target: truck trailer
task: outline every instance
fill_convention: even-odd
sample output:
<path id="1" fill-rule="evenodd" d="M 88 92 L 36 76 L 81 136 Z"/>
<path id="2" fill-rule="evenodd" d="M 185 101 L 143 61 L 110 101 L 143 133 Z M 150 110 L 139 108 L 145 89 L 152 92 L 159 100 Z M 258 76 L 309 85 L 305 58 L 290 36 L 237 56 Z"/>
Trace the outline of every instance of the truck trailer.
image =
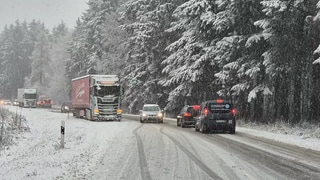
<path id="1" fill-rule="evenodd" d="M 122 116 L 121 104 L 122 94 L 122 89 L 120 85 L 119 78 L 117 75 L 88 75 L 73 79 L 72 80 L 72 97 L 73 115 L 78 118 L 84 118 L 90 120 L 116 120 L 120 121 Z"/>
<path id="2" fill-rule="evenodd" d="M 36 108 L 37 104 L 37 97 L 38 99 L 37 89 L 28 89 L 20 88 L 18 89 L 17 98 L 18 102 L 20 107 L 27 107 Z"/>

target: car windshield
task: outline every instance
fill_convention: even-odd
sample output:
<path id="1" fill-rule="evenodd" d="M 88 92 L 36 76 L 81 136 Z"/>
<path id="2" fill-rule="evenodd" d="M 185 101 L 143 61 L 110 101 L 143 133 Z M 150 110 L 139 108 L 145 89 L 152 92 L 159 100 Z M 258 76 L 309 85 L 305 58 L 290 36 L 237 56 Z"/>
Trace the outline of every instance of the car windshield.
<path id="1" fill-rule="evenodd" d="M 144 106 L 143 109 L 143 111 L 159 111 L 160 110 L 159 106 Z"/>

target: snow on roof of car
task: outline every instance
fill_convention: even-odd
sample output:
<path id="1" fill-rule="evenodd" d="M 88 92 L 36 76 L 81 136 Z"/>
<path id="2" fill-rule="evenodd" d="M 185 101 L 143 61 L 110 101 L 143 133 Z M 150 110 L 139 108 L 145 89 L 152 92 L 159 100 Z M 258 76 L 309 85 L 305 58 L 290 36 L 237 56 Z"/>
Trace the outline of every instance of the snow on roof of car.
<path id="1" fill-rule="evenodd" d="M 158 106 L 160 105 L 154 104 L 144 104 L 144 106 Z"/>

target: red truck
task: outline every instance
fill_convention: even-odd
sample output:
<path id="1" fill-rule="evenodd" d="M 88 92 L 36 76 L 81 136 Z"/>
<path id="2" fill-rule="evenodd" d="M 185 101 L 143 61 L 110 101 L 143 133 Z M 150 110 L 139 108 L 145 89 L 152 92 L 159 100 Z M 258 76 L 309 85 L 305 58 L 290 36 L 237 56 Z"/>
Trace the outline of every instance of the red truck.
<path id="1" fill-rule="evenodd" d="M 81 117 L 90 120 L 116 120 L 120 121 L 122 116 L 121 104 L 122 94 L 122 89 L 120 85 L 119 78 L 117 75 L 88 75 L 73 79 L 72 80 L 72 105 L 74 109 L 73 114 L 75 117 L 79 118 Z"/>

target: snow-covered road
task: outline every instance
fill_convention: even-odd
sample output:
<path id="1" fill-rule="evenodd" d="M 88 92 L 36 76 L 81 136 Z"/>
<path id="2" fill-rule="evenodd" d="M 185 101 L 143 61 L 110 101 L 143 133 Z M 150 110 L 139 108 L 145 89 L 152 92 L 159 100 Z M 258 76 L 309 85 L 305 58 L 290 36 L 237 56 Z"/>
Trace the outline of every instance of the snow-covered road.
<path id="1" fill-rule="evenodd" d="M 25 132 L 20 138 L 15 140 L 17 144 L 1 152 L 0 157 L 0 179 L 141 179 L 145 180 L 154 179 L 261 179 L 316 179 L 320 174 L 320 156 L 318 151 L 311 151 L 260 139 L 245 132 L 240 132 L 234 135 L 224 134 L 216 134 L 204 135 L 196 132 L 191 128 L 176 128 L 173 122 L 166 122 L 162 124 L 144 123 L 126 119 L 120 122 L 93 122 L 75 118 L 52 109 L 22 109 L 22 113 L 27 119 L 30 132 Z M 65 120 L 65 149 L 60 149 L 60 132 L 61 120 Z M 11 105 L 8 109 L 14 112 L 21 112 Z"/>

